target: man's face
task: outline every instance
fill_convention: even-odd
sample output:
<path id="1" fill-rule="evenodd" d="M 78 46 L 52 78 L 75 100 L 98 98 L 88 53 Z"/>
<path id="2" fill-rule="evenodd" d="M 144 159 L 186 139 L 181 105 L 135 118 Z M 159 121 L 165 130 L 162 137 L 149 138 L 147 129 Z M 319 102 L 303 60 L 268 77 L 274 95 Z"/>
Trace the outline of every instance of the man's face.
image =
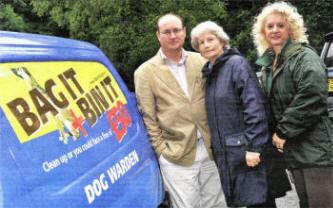
<path id="1" fill-rule="evenodd" d="M 171 52 L 180 50 L 183 46 L 186 35 L 186 29 L 182 24 L 181 20 L 177 17 L 172 15 L 167 15 L 161 19 L 158 25 L 159 29 L 156 33 L 157 36 L 161 46 L 162 50 L 165 51 Z"/>

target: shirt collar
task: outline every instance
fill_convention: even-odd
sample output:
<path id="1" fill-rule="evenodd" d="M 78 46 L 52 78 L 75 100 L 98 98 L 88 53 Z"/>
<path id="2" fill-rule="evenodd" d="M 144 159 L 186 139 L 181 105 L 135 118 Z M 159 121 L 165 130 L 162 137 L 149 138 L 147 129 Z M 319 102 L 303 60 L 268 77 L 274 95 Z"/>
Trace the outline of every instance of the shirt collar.
<path id="1" fill-rule="evenodd" d="M 184 64 L 186 59 L 187 59 L 188 55 L 187 53 L 183 48 L 182 51 L 182 56 L 179 62 L 177 63 L 173 62 L 173 61 L 166 57 L 162 50 L 163 49 L 158 50 L 160 51 L 161 58 L 162 58 L 164 62 L 170 64 L 170 63 L 177 64 Z"/>

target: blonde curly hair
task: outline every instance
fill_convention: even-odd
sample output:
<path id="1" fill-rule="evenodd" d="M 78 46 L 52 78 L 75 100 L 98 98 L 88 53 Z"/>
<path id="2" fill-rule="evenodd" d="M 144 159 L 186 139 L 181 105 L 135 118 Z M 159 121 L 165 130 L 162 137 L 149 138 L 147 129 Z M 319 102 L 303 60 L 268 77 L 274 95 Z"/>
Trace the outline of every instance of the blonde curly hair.
<path id="1" fill-rule="evenodd" d="M 308 43 L 308 37 L 306 33 L 307 30 L 304 25 L 303 17 L 298 13 L 296 8 L 290 4 L 286 2 L 280 1 L 281 2 L 269 3 L 264 7 L 259 15 L 255 18 L 255 22 L 252 29 L 252 35 L 255 46 L 257 50 L 258 56 L 261 56 L 267 49 L 271 47 L 269 43 L 265 37 L 265 20 L 267 16 L 273 13 L 279 13 L 285 18 L 288 25 L 291 31 L 291 38 L 294 42 L 301 43 Z"/>

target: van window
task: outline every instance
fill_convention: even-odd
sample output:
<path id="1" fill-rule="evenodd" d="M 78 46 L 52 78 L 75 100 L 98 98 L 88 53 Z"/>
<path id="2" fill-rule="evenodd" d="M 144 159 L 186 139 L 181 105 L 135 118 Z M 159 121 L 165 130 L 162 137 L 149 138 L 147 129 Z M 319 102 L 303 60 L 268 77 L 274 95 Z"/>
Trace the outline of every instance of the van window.
<path id="1" fill-rule="evenodd" d="M 333 67 L 333 44 L 331 43 L 330 42 L 326 56 L 324 60 L 325 65 L 328 67 Z"/>

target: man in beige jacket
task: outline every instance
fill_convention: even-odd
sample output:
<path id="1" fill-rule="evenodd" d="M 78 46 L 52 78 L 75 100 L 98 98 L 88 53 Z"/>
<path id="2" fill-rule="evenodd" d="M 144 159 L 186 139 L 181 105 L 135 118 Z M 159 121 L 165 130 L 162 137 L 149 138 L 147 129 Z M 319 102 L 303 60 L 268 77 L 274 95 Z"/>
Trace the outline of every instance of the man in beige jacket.
<path id="1" fill-rule="evenodd" d="M 220 181 L 215 163 L 212 160 L 212 156 L 209 131 L 205 108 L 204 83 L 201 73 L 202 67 L 206 61 L 200 54 L 186 51 L 182 48 L 187 33 L 182 20 L 177 14 L 167 14 L 158 19 L 156 34 L 161 46 L 157 54 L 149 60 L 142 64 L 135 72 L 135 88 L 138 105 L 149 134 L 152 145 L 158 158 L 165 188 L 169 193 L 172 207 L 180 208 L 225 207 Z"/>

